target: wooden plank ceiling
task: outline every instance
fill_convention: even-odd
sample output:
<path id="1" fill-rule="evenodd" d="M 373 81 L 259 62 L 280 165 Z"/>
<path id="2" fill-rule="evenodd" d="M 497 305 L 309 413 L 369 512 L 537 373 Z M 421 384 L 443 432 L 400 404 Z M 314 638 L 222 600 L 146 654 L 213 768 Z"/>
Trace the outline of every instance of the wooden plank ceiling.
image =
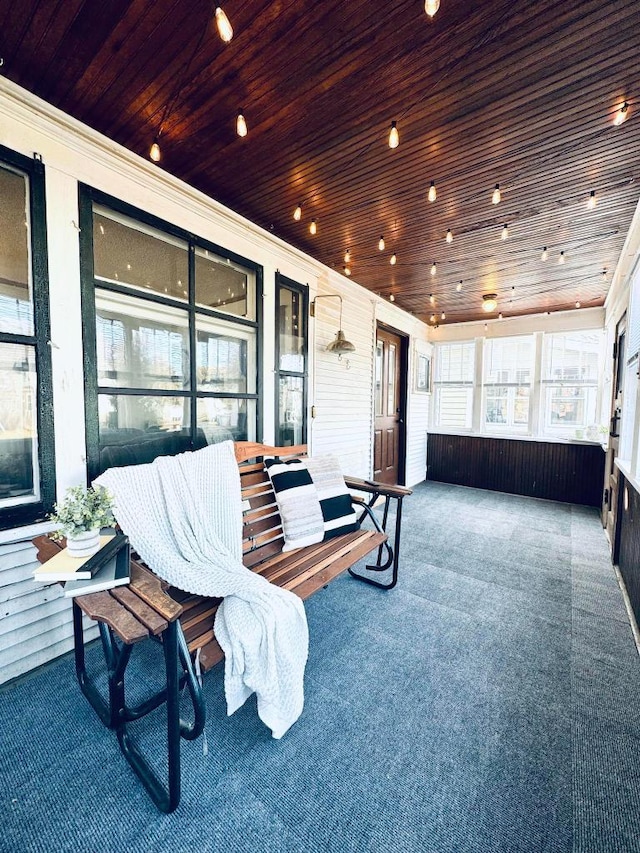
<path id="1" fill-rule="evenodd" d="M 446 323 L 481 318 L 602 305 L 640 194 L 640 3 L 636 0 L 537 0 L 533 2 L 445 0 L 432 20 L 425 13 L 423 0 L 321 0 L 223 0 L 235 37 L 226 45 L 216 33 L 212 2 L 175 0 L 0 0 L 0 73 L 144 157 L 159 131 L 162 167 L 332 267 L 343 269 L 345 249 L 350 248 L 352 279 L 429 322 Z M 487 316 L 481 309 L 482 294 L 497 293 L 499 307 Z M 396 120 L 401 142 L 394 151 L 387 144 L 390 121 Z M 249 135 L 238 138 L 234 122 L 243 107 Z M 628 102 L 628 120 L 617 127 L 611 121 L 624 100 Z M 503 199 L 494 206 L 490 197 L 497 182 Z M 431 180 L 435 182 L 437 199 L 426 199 Z M 291 216 L 298 202 L 304 211 L 298 223 Z M 586 209 L 590 192 L 596 193 L 597 207 Z M 319 229 L 315 237 L 307 230 L 313 217 Z"/>

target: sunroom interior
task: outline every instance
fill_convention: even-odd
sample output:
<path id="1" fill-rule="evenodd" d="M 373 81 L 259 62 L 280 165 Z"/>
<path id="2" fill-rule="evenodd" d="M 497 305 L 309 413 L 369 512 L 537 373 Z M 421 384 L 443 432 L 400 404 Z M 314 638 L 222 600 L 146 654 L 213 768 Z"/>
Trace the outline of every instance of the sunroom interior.
<path id="1" fill-rule="evenodd" d="M 640 607 L 640 395 L 640 138 L 638 134 L 640 11 L 636 2 L 437 2 L 224 3 L 108 3 L 0 2 L 0 719 L 7 738 L 0 764 L 9 829 L 0 850 L 183 850 L 637 851 L 637 692 Z M 312 638 L 303 717 L 281 742 L 271 739 L 246 708 L 226 718 L 221 672 L 209 681 L 206 739 L 184 755 L 183 800 L 174 815 L 160 816 L 139 788 L 101 724 L 91 719 L 73 679 L 73 611 L 59 584 L 34 584 L 35 537 L 53 530 L 50 514 L 69 486 L 87 485 L 112 466 L 140 464 L 230 440 L 308 447 L 311 456 L 334 455 L 346 475 L 414 490 L 405 503 L 398 588 L 383 593 L 342 577 L 305 604 Z M 154 652 L 141 652 L 140 684 L 152 678 Z M 88 649 L 98 648 L 96 622 L 84 621 Z M 47 716 L 57 704 L 63 717 L 48 729 Z"/>

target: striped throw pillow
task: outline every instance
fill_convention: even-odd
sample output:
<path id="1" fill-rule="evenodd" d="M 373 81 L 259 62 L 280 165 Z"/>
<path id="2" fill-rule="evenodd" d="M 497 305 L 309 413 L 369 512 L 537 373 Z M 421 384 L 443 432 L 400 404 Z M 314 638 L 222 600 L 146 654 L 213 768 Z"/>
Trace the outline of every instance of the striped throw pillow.
<path id="1" fill-rule="evenodd" d="M 276 459 L 264 461 L 273 487 L 281 517 L 285 542 L 282 551 L 288 551 L 335 537 L 358 529 L 357 514 L 352 508 L 351 501 L 337 458 L 328 455 L 303 460 L 297 459 L 284 462 Z"/>

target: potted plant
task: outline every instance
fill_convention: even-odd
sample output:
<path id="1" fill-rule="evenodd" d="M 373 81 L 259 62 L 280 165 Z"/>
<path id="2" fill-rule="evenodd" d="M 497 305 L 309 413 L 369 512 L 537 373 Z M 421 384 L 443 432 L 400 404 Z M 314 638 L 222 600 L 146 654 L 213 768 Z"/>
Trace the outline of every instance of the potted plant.
<path id="1" fill-rule="evenodd" d="M 102 527 L 115 525 L 115 521 L 112 511 L 113 499 L 108 490 L 100 486 L 85 488 L 80 485 L 67 489 L 63 500 L 54 507 L 55 513 L 49 517 L 57 525 L 59 536 L 66 536 L 68 553 L 78 557 L 90 556 L 100 548 L 100 531 Z"/>

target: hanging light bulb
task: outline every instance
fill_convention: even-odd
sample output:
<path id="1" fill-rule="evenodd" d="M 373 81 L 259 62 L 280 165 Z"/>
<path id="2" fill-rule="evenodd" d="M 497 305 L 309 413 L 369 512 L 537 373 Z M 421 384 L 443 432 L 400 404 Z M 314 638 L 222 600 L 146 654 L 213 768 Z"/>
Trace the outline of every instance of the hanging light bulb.
<path id="1" fill-rule="evenodd" d="M 590 211 L 591 210 L 595 208 L 597 203 L 596 197 L 595 190 L 592 190 L 588 199 L 587 203 L 587 207 Z"/>
<path id="2" fill-rule="evenodd" d="M 391 302 L 395 302 L 395 296 L 392 292 L 389 296 L 389 301 Z"/>
<path id="3" fill-rule="evenodd" d="M 581 307 L 581 303 L 580 301 L 576 301 L 575 305 L 576 309 L 579 309 Z"/>
<path id="4" fill-rule="evenodd" d="M 351 271 L 349 266 L 345 265 L 344 269 L 344 273 L 346 276 L 350 276 L 351 275 Z"/>
<path id="5" fill-rule="evenodd" d="M 441 314 L 441 320 L 445 320 L 446 319 L 446 315 L 444 311 Z"/>
<path id="6" fill-rule="evenodd" d="M 311 235 L 315 235 L 317 232 L 317 224 L 315 218 L 313 218 L 310 223 L 309 230 Z"/>
<path id="7" fill-rule="evenodd" d="M 462 284 L 463 284 L 462 280 L 457 284 L 456 289 L 457 292 L 461 292 L 462 288 Z"/>
<path id="8" fill-rule="evenodd" d="M 159 162 L 161 158 L 161 152 L 159 144 L 157 138 L 156 138 L 150 148 L 149 155 L 150 159 L 154 162 Z"/>
<path id="9" fill-rule="evenodd" d="M 435 319 L 435 314 L 432 314 L 430 317 L 430 322 L 433 323 L 434 323 L 436 318 Z"/>
<path id="10" fill-rule="evenodd" d="M 293 217 L 295 221 L 300 221 L 302 214 L 302 209 L 301 204 L 298 204 L 295 209 L 293 215 Z"/>
<path id="11" fill-rule="evenodd" d="M 350 255 L 350 250 L 348 247 L 347 249 L 344 256 L 345 265 L 350 263 L 351 256 Z"/>
<path id="12" fill-rule="evenodd" d="M 378 247 L 379 251 L 384 251 L 385 247 L 385 243 L 384 238 L 381 234 L 378 244 Z"/>
<path id="13" fill-rule="evenodd" d="M 245 119 L 243 114 L 243 110 L 241 108 L 237 116 L 236 125 L 236 132 L 239 137 L 247 137 L 247 127 Z"/>
<path id="14" fill-rule="evenodd" d="M 440 0 L 425 0 L 425 12 L 429 17 L 433 18 L 437 12 L 440 6 Z"/>
<path id="15" fill-rule="evenodd" d="M 502 320 L 503 319 L 503 315 L 502 312 L 499 312 L 498 317 L 499 320 Z"/>
<path id="16" fill-rule="evenodd" d="M 484 325 L 484 331 L 486 332 L 488 329 L 488 325 L 486 322 Z"/>
<path id="17" fill-rule="evenodd" d="M 613 120 L 613 125 L 617 126 L 621 125 L 628 117 L 628 103 L 625 101 L 616 113 Z"/>
<path id="18" fill-rule="evenodd" d="M 447 229 L 446 238 L 446 242 L 450 244 L 453 240 L 453 234 L 451 230 L 452 229 Z"/>
<path id="19" fill-rule="evenodd" d="M 482 298 L 483 300 L 482 305 L 482 309 L 487 313 L 491 312 L 495 310 L 497 306 L 497 294 L 485 294 Z"/>
<path id="20" fill-rule="evenodd" d="M 503 227 L 501 234 L 501 238 L 503 241 L 508 239 L 509 235 L 508 227 L 506 223 Z"/>
<path id="21" fill-rule="evenodd" d="M 430 183 L 428 194 L 428 202 L 434 202 L 437 197 L 437 193 L 434 180 L 433 179 Z"/>
<path id="22" fill-rule="evenodd" d="M 564 251 L 561 251 L 560 254 L 558 262 L 561 265 L 565 263 L 565 255 Z"/>
<path id="23" fill-rule="evenodd" d="M 437 266 L 435 260 L 432 264 L 430 271 L 431 275 L 431 276 L 435 276 L 437 271 Z"/>
<path id="24" fill-rule="evenodd" d="M 395 253 L 393 253 L 390 259 L 390 263 L 391 265 L 395 265 L 397 261 L 397 257 Z"/>
<path id="25" fill-rule="evenodd" d="M 233 37 L 233 29 L 227 16 L 221 7 L 216 7 L 215 12 L 215 16 L 216 24 L 220 38 L 226 43 L 229 43 Z"/>
<path id="26" fill-rule="evenodd" d="M 435 303 L 435 298 L 432 292 L 429 296 L 429 300 L 431 305 L 434 305 Z"/>
<path id="27" fill-rule="evenodd" d="M 546 261 L 548 257 L 548 251 L 546 245 L 543 249 L 541 256 L 541 260 L 544 261 Z"/>
<path id="28" fill-rule="evenodd" d="M 497 205 L 501 200 L 501 194 L 499 184 L 496 184 L 494 190 L 492 194 L 492 204 Z"/>
<path id="29" fill-rule="evenodd" d="M 397 128 L 396 121 L 392 121 L 390 130 L 388 143 L 390 148 L 393 149 L 397 148 L 399 144 L 399 134 Z"/>

